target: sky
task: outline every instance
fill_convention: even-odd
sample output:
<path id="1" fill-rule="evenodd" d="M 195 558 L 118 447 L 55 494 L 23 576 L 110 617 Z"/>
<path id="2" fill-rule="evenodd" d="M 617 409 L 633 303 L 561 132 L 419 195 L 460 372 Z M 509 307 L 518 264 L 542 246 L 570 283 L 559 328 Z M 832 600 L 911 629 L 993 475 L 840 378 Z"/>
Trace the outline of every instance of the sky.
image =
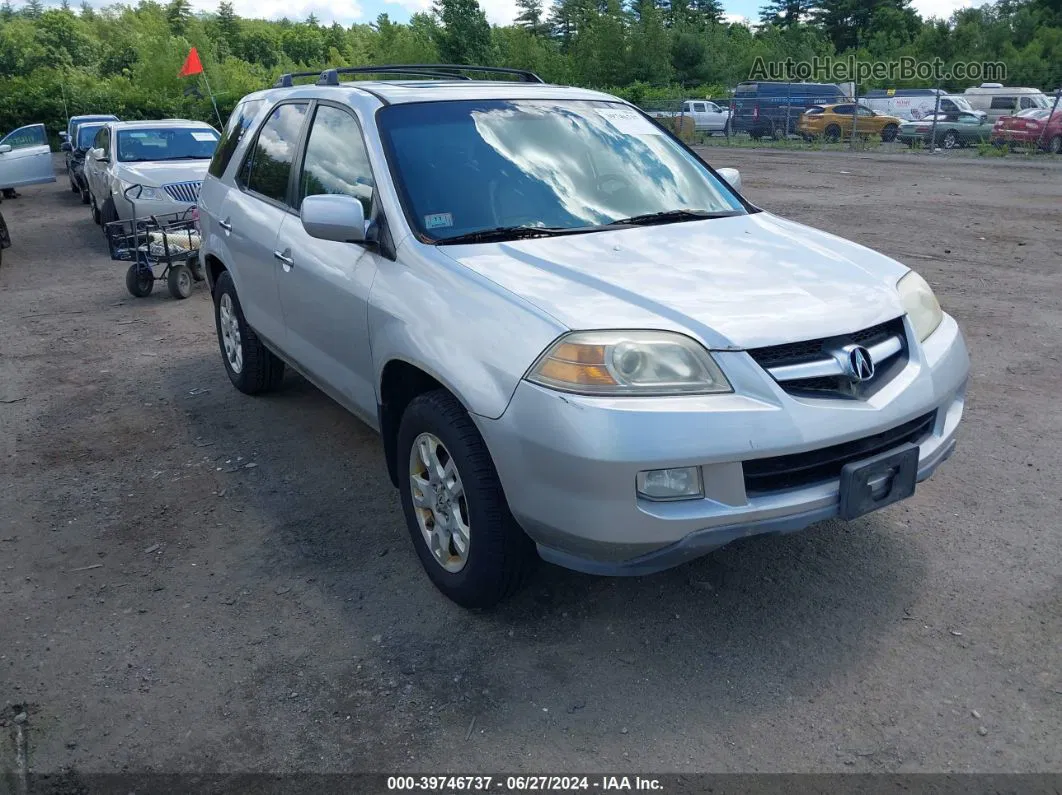
<path id="1" fill-rule="evenodd" d="M 381 13 L 387 13 L 396 21 L 406 21 L 411 13 L 431 8 L 432 0 L 340 0 L 330 3 L 325 0 L 232 0 L 236 11 L 240 16 L 278 19 L 285 16 L 293 20 L 305 19 L 312 11 L 325 24 L 337 21 L 344 25 L 373 21 Z M 913 6 L 923 17 L 934 16 L 946 18 L 960 8 L 980 4 L 986 0 L 913 0 Z M 729 21 L 757 20 L 763 0 L 722 0 Z M 513 0 L 478 0 L 493 24 L 508 24 L 516 16 L 516 7 Z M 215 11 L 218 0 L 190 0 L 196 11 Z M 98 7 L 111 4 L 115 0 L 89 0 L 90 4 Z M 133 5 L 136 0 L 119 0 Z"/>

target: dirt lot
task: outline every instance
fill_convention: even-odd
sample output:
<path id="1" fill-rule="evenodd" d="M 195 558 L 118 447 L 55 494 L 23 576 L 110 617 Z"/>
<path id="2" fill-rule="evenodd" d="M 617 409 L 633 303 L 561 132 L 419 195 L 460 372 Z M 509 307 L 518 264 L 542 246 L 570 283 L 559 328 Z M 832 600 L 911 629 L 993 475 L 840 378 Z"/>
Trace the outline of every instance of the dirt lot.
<path id="1" fill-rule="evenodd" d="M 644 579 L 607 580 L 544 566 L 531 587 L 494 613 L 465 613 L 434 591 L 415 558 L 375 435 L 295 375 L 276 396 L 254 400 L 232 390 L 221 366 L 206 289 L 179 303 L 161 289 L 145 301 L 131 298 L 99 232 L 63 178 L 2 205 L 14 242 L 0 269 L 0 727 L 0 771 L 12 770 L 14 715 L 25 710 L 30 763 L 36 771 L 532 771 L 1062 771 L 1062 545 L 1060 539 L 1062 284 L 1059 278 L 1062 169 L 1056 165 L 734 150 L 712 153 L 714 165 L 741 167 L 749 197 L 766 208 L 873 246 L 921 270 L 965 329 L 975 368 L 957 455 L 911 500 L 846 526 L 832 521 L 795 536 L 747 541 L 680 569 Z"/>

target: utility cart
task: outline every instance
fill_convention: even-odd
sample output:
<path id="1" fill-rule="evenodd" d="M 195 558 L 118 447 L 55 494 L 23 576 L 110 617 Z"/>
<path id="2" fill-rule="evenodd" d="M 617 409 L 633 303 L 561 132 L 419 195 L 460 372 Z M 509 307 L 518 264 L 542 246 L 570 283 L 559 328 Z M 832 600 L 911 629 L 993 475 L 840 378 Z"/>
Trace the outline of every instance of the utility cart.
<path id="1" fill-rule="evenodd" d="M 198 228 L 198 212 L 195 206 L 180 212 L 137 217 L 135 200 L 141 192 L 141 185 L 132 185 L 123 192 L 132 207 L 132 219 L 107 223 L 104 227 L 112 260 L 131 262 L 126 273 L 126 287 L 134 297 L 147 297 L 152 291 L 155 281 L 166 281 L 170 293 L 174 298 L 183 299 L 190 296 L 193 283 L 204 279 L 199 258 L 200 236 Z"/>

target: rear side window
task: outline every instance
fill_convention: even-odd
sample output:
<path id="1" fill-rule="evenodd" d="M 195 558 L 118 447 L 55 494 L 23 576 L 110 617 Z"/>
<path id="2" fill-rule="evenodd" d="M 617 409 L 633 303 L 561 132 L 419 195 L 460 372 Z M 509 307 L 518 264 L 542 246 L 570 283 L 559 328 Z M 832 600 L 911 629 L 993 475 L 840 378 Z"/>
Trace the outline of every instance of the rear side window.
<path id="1" fill-rule="evenodd" d="M 308 103 L 290 103 L 276 106 L 259 131 L 255 144 L 249 153 L 237 181 L 247 189 L 277 202 L 286 203 L 289 179 L 296 150 L 308 109 Z"/>
<path id="2" fill-rule="evenodd" d="M 1013 110 L 1015 106 L 1015 97 L 1001 96 L 996 96 L 992 98 L 991 105 L 991 109 L 998 110 Z"/>
<path id="3" fill-rule="evenodd" d="M 224 173 L 230 161 L 248 128 L 264 101 L 260 99 L 256 99 L 240 103 L 234 110 L 227 123 L 208 170 L 211 175 L 220 178 Z"/>

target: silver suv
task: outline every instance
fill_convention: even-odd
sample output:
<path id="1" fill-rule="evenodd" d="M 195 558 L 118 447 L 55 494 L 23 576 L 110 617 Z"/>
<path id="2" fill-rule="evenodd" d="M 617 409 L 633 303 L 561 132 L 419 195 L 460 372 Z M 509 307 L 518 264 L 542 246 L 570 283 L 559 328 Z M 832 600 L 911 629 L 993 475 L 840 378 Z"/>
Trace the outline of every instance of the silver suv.
<path id="1" fill-rule="evenodd" d="M 431 580 L 462 606 L 489 606 L 518 588 L 537 557 L 585 572 L 626 576 L 660 571 L 752 534 L 792 532 L 829 517 L 853 518 L 906 497 L 953 452 L 970 365 L 962 335 L 922 277 L 880 253 L 762 211 L 739 194 L 737 172 L 715 171 L 638 109 L 606 93 L 544 84 L 531 73 L 474 68 L 471 73 L 494 79 L 463 79 L 466 67 L 408 66 L 328 70 L 312 85 L 293 85 L 296 74 L 242 100 L 227 125 L 200 195 L 203 247 L 224 367 L 236 389 L 254 395 L 279 387 L 286 363 L 382 434 L 390 478 L 399 491 L 413 544 Z M 340 82 L 342 72 L 384 79 Z"/>

